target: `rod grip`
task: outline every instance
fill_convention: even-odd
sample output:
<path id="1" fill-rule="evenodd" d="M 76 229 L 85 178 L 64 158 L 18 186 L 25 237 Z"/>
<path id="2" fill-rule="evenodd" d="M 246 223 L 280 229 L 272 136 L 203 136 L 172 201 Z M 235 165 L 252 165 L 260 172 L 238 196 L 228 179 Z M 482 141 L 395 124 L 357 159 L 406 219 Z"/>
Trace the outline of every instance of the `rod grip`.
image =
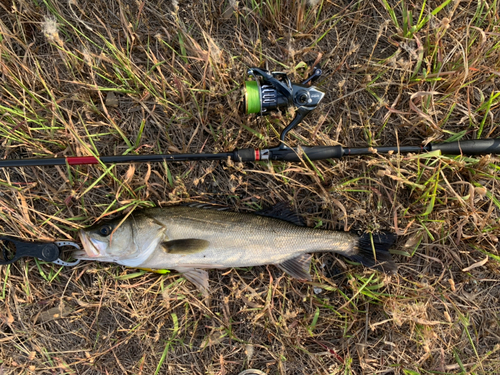
<path id="1" fill-rule="evenodd" d="M 335 158 L 340 158 L 344 155 L 344 151 L 342 146 L 315 146 L 311 147 L 301 147 L 301 151 L 296 148 L 289 148 L 278 150 L 273 150 L 271 154 L 270 159 L 275 160 L 279 160 L 296 162 L 301 160 L 300 156 L 300 152 L 302 152 L 306 155 L 308 159 L 312 161 L 317 160 L 321 160 Z M 306 159 L 303 156 L 302 159 Z"/>
<path id="2" fill-rule="evenodd" d="M 500 154 L 500 139 L 481 139 L 477 140 L 469 140 L 437 144 L 431 144 L 431 151 L 440 150 L 442 154 L 457 155 L 462 155 L 460 154 L 469 155 L 496 154 Z"/>

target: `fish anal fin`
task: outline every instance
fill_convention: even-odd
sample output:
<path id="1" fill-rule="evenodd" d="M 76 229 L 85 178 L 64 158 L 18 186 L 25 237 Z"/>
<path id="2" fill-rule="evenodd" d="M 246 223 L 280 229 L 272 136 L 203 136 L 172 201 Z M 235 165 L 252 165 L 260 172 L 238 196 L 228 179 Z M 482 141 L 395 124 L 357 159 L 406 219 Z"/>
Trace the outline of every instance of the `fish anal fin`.
<path id="1" fill-rule="evenodd" d="M 190 238 L 186 239 L 181 239 L 162 242 L 161 245 L 164 251 L 169 254 L 176 254 L 183 255 L 194 254 L 202 251 L 206 249 L 209 245 L 209 241 L 201 239 Z"/>
<path id="2" fill-rule="evenodd" d="M 192 268 L 191 269 L 177 268 L 177 271 L 181 272 L 184 277 L 191 282 L 201 291 L 204 296 L 209 296 L 209 279 L 208 272 L 204 270 L 200 269 Z"/>
<path id="3" fill-rule="evenodd" d="M 291 276 L 300 280 L 304 280 L 311 281 L 311 276 L 309 272 L 312 255 L 308 254 L 304 254 L 294 258 L 290 259 L 276 265 Z"/>

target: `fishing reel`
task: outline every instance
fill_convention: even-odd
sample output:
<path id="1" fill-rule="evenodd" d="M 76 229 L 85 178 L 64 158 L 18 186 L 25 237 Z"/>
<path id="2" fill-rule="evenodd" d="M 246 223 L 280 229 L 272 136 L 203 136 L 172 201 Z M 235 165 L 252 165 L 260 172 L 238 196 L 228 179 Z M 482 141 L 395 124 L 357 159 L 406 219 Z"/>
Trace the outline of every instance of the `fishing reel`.
<path id="1" fill-rule="evenodd" d="M 309 86 L 308 83 L 312 82 L 321 76 L 322 71 L 319 67 L 315 67 L 313 73 L 304 81 L 300 83 L 292 83 L 286 74 L 281 72 L 271 72 L 257 68 L 252 68 L 248 69 L 248 75 L 254 77 L 254 80 L 245 82 L 243 108 L 247 114 L 267 115 L 278 110 L 285 110 L 290 107 L 296 107 L 297 111 L 296 116 L 286 128 L 281 132 L 280 140 L 284 141 L 286 134 L 303 120 L 308 114 L 314 110 L 323 98 L 325 94 L 314 86 Z M 284 147 L 282 142 L 280 147 Z"/>

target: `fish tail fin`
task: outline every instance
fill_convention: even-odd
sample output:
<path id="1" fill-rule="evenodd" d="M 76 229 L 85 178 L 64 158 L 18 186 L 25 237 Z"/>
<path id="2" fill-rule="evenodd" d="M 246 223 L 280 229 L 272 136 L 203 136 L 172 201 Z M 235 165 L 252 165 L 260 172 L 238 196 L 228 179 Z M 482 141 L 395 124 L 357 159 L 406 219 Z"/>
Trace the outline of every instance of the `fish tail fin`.
<path id="1" fill-rule="evenodd" d="M 350 255 L 349 258 L 362 264 L 367 267 L 374 267 L 388 273 L 394 273 L 397 271 L 397 267 L 389 251 L 390 248 L 397 238 L 396 234 L 388 232 L 381 232 L 376 234 L 366 233 L 359 238 L 357 247 L 358 253 L 354 255 Z"/>

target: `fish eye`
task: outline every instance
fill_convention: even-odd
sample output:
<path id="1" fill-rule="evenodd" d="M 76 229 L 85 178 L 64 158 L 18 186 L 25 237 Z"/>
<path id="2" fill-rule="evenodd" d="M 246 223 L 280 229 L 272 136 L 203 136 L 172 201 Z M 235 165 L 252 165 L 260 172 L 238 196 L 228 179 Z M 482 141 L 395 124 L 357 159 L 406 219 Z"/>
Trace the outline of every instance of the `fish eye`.
<path id="1" fill-rule="evenodd" d="M 104 225 L 100 228 L 99 233 L 104 236 L 108 236 L 110 235 L 112 231 L 112 227 L 109 225 Z"/>

